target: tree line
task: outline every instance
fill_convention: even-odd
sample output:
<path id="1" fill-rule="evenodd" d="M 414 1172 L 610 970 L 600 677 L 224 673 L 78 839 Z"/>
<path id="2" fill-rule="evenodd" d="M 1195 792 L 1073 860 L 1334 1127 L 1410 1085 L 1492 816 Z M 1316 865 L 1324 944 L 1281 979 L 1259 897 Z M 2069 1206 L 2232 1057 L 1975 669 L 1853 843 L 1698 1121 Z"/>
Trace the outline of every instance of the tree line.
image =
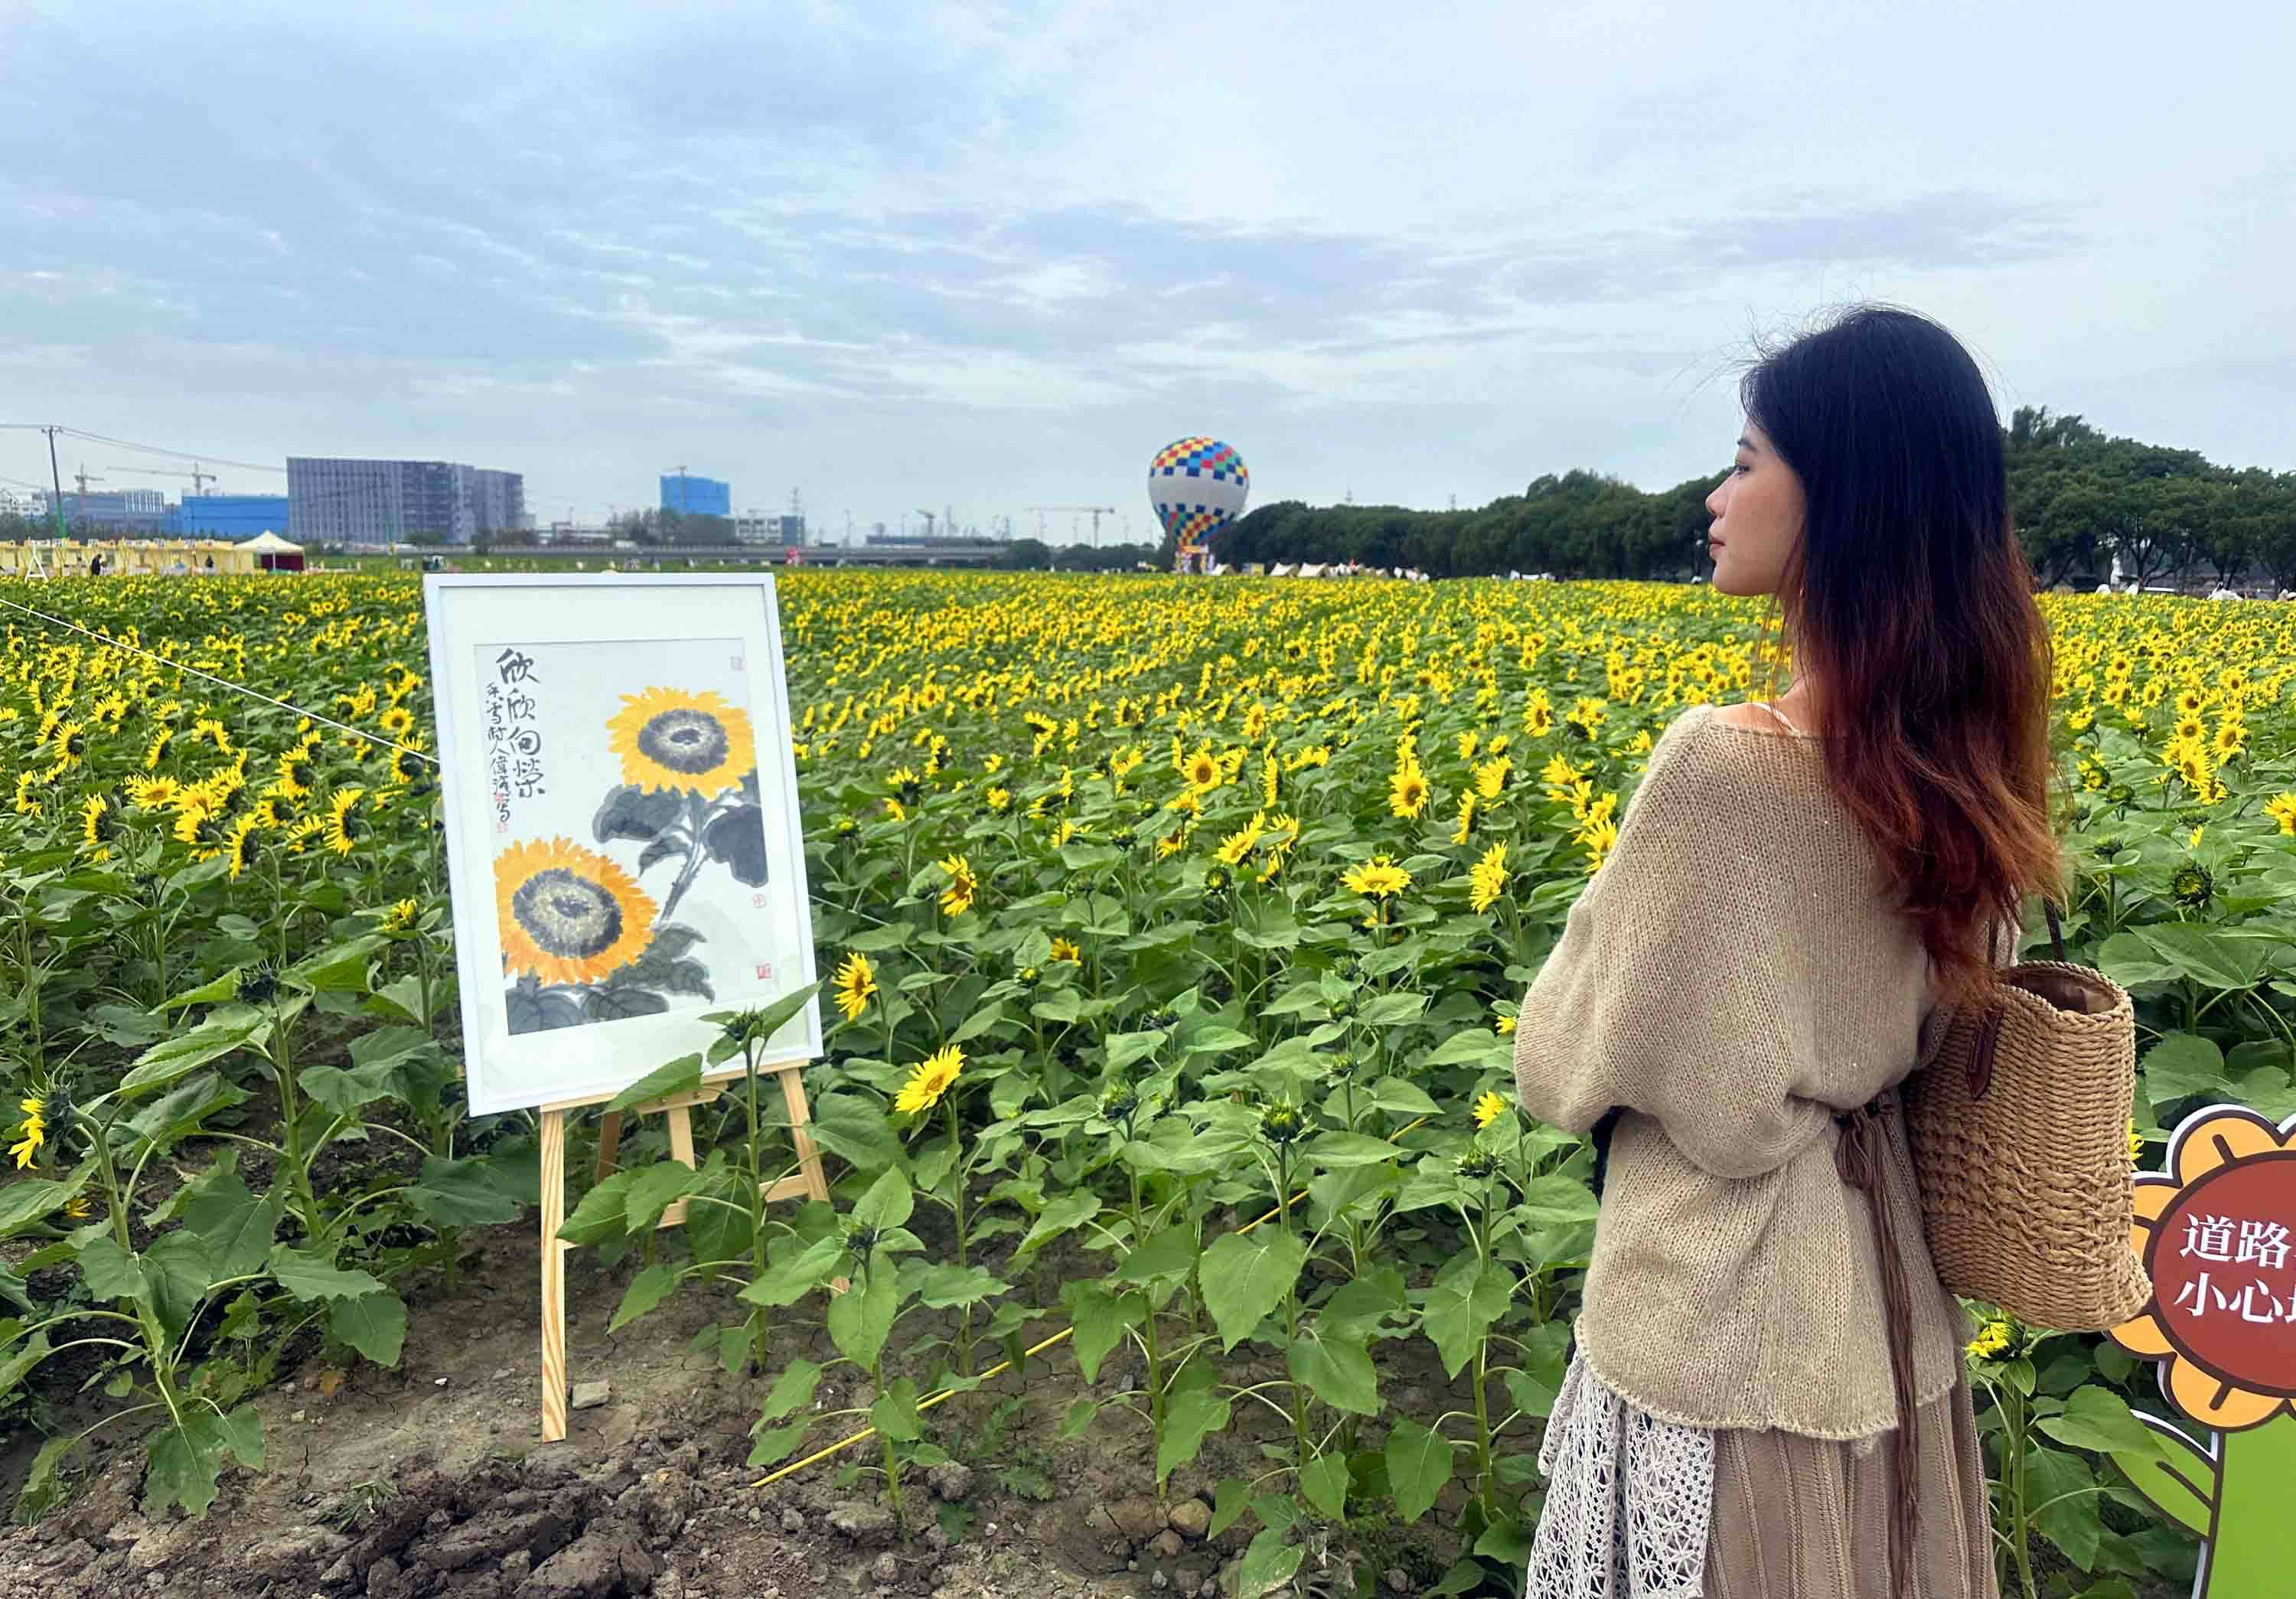
<path id="1" fill-rule="evenodd" d="M 2151 585 L 2201 583 L 2296 588 L 2296 473 L 2218 466 L 2195 452 L 2105 435 L 2076 414 L 2053 415 L 2046 406 L 2020 406 L 2004 432 L 2012 521 L 2042 584 L 2092 586 L 2110 574 L 2117 556 L 2124 580 Z M 1290 500 L 1254 509 L 1216 541 L 1223 564 L 1355 562 L 1378 568 L 1409 567 L 1439 577 L 1546 572 L 1565 578 L 1687 578 L 1705 571 L 1706 499 L 1719 473 L 1651 492 L 1599 472 L 1578 470 L 1538 478 L 1522 491 L 1476 509 L 1424 512 L 1393 506 L 1313 506 Z M 1168 538 L 1158 563 L 1170 564 Z"/>

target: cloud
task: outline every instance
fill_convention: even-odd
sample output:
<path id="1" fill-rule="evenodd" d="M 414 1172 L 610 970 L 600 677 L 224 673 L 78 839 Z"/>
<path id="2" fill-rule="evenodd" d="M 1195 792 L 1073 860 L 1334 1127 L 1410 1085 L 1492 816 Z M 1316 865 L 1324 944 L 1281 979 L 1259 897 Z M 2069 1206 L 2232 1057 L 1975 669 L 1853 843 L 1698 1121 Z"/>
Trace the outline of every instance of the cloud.
<path id="1" fill-rule="evenodd" d="M 1259 495 L 1474 500 L 1580 463 L 1664 484 L 1715 465 L 1735 422 L 1733 390 L 1710 376 L 1744 333 L 1856 292 L 1932 308 L 1972 340 L 2018 396 L 2236 458 L 2296 465 L 2259 415 L 2296 402 L 2296 341 L 2276 302 L 2296 230 L 2296 176 L 2269 152 L 2264 61 L 2291 39 L 2286 13 L 2259 8 L 2246 45 L 2202 85 L 2147 75 L 2167 135 L 2095 115 L 2134 87 L 2134 64 L 2050 24 L 1987 12 L 1983 53 L 1955 30 L 1978 13 L 1903 3 L 1815 20 L 1778 0 L 1718 13 L 1690 5 L 1458 6 L 1436 21 L 1371 4 L 1265 4 L 1152 21 L 1115 4 L 606 7 L 420 4 L 362 12 L 282 1 L 225 24 L 137 1 L 99 15 L 0 17 L 0 202 L 12 245 L 0 275 L 0 350 L 20 406 L 111 432 L 246 457 L 414 449 L 529 470 L 537 503 L 633 504 L 668 458 L 734 480 L 740 503 L 780 503 L 790 485 L 857 512 L 955 500 L 977 519 L 1035 503 L 1126 500 L 1163 437 L 1209 429 L 1246 448 Z M 2024 45 L 2085 73 L 2078 84 L 1999 67 Z M 2174 368 L 2169 414 L 2144 375 Z M 0 473 L 27 469 L 0 434 Z"/>

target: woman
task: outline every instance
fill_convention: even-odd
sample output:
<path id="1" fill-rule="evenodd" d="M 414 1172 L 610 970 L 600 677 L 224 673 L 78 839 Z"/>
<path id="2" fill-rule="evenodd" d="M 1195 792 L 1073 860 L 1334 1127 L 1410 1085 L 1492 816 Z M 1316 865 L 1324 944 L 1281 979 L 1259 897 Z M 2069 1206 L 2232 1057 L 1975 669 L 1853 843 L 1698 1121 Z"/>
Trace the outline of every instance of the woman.
<path id="1" fill-rule="evenodd" d="M 2047 824 L 2049 646 L 2008 513 L 2001 436 L 1982 377 L 1966 352 L 1936 324 L 1898 309 L 1862 307 L 1759 361 L 1741 385 L 1746 423 L 1733 467 L 1708 500 L 1717 589 L 1776 599 L 1795 665 L 1791 688 L 1772 704 L 1688 709 L 1660 737 L 1610 860 L 1584 892 L 1521 1008 L 1513 1061 L 1521 1100 L 1534 1116 L 1577 1132 L 1609 1127 L 1606 1183 L 1572 1359 L 1540 1458 L 1551 1481 L 1529 1572 L 1528 1595 L 1774 1599 L 1991 1599 L 1996 1592 L 1985 1480 L 1963 1362 L 1966 1322 L 1931 1265 L 1895 1087 L 1939 1037 L 1946 1008 L 1984 996 L 2023 894 L 2055 887 L 2060 860 Z"/>

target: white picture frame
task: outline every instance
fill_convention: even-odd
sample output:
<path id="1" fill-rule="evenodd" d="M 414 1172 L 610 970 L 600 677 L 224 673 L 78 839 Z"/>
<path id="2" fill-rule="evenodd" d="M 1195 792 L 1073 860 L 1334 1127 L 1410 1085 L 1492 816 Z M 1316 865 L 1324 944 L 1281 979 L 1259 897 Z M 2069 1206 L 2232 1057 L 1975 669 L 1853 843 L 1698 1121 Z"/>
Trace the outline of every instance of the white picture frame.
<path id="1" fill-rule="evenodd" d="M 704 1014 L 757 1006 L 817 980 L 787 690 L 773 576 L 759 574 L 430 574 L 423 580 L 448 876 L 464 1037 L 466 1090 L 473 1115 L 603 1101 L 676 1057 L 706 1051 L 719 1031 Z M 758 1064 L 783 1065 L 821 1054 L 819 996 L 768 1041 Z M 745 731 L 755 777 L 741 780 Z"/>

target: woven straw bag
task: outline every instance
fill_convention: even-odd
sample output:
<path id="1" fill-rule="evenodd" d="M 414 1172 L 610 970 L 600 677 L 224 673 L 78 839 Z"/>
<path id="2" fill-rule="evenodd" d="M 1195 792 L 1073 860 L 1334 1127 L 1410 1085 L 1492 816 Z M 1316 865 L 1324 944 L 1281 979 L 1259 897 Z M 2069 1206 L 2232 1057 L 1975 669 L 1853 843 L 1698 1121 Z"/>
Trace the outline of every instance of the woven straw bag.
<path id="1" fill-rule="evenodd" d="M 2103 1331 L 2141 1312 L 2152 1288 L 2131 1244 L 2133 1165 L 2127 1140 L 2135 1086 L 2133 1007 L 2127 992 L 2100 972 L 2067 962 L 2056 906 L 2045 903 L 2054 959 L 2017 964 L 2000 972 L 1997 998 L 1982 1009 L 1952 1013 L 1931 1058 L 1905 1084 L 1904 1097 L 1929 1246 L 1940 1278 L 1956 1294 L 1996 1304 L 2025 1324 L 2065 1332 Z"/>

